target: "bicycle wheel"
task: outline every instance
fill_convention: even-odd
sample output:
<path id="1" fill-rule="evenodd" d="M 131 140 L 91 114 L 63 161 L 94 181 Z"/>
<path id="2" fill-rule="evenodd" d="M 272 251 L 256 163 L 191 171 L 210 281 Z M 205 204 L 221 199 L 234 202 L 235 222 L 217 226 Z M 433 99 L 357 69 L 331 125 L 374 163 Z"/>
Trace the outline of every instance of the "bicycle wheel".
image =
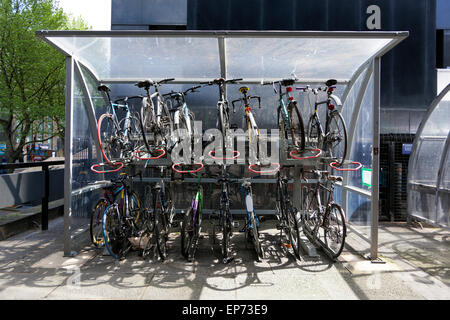
<path id="1" fill-rule="evenodd" d="M 297 211 L 292 205 L 293 204 L 289 204 L 289 209 L 287 213 L 288 214 L 287 219 L 289 226 L 289 238 L 294 254 L 297 259 L 300 259 L 300 233 L 298 224 Z"/>
<path id="2" fill-rule="evenodd" d="M 155 113 L 153 101 L 147 97 L 143 97 L 142 104 L 140 112 L 140 118 L 142 122 L 143 126 L 143 132 L 146 133 L 152 132 L 153 130 L 155 119 Z"/>
<path id="3" fill-rule="evenodd" d="M 250 215 L 250 221 L 252 226 L 251 231 L 255 250 L 257 255 L 257 260 L 260 262 L 263 258 L 264 260 L 263 252 L 261 244 L 259 240 L 259 233 L 256 220 L 255 218 L 255 214 L 253 211 Z"/>
<path id="4" fill-rule="evenodd" d="M 284 128 L 284 132 L 279 134 L 284 136 L 281 137 L 284 138 L 285 141 L 287 141 L 288 137 L 288 131 L 284 124 L 285 122 L 285 120 L 282 114 L 281 107 L 278 107 L 277 114 L 277 121 L 278 127 L 280 131 Z"/>
<path id="5" fill-rule="evenodd" d="M 319 119 L 318 119 L 317 115 L 313 114 L 310 118 L 308 124 L 307 133 L 308 141 L 308 145 L 312 148 L 322 148 L 323 136 L 321 128 Z"/>
<path id="6" fill-rule="evenodd" d="M 102 247 L 104 244 L 103 229 L 102 227 L 103 215 L 108 205 L 107 200 L 103 198 L 98 201 L 94 207 L 91 217 L 90 224 L 90 232 L 91 242 L 97 247 Z"/>
<path id="7" fill-rule="evenodd" d="M 327 247 L 329 248 L 333 255 L 333 259 L 336 259 L 341 253 L 343 249 L 345 244 L 346 232 L 346 226 L 344 212 L 342 208 L 337 203 L 333 203 L 328 207 L 323 224 L 324 234 L 324 241 Z"/>
<path id="8" fill-rule="evenodd" d="M 105 241 L 105 246 L 107 250 L 112 257 L 116 259 L 122 259 L 127 251 L 131 248 L 131 244 L 128 239 L 127 235 L 125 234 L 123 226 L 120 219 L 120 215 L 119 210 L 117 205 L 110 205 L 106 210 L 103 216 L 103 234 Z"/>
<path id="9" fill-rule="evenodd" d="M 230 254 L 231 250 L 230 246 L 231 230 L 231 226 L 228 220 L 229 212 L 224 212 L 221 214 L 222 224 L 222 236 L 223 234 L 222 241 L 222 253 L 224 261 L 224 263 L 226 263 L 230 261 Z"/>
<path id="10" fill-rule="evenodd" d="M 157 248 L 160 258 L 164 261 L 167 256 L 167 239 L 166 224 L 164 215 L 162 209 L 162 205 L 160 199 L 160 192 L 158 192 L 155 199 L 154 208 L 155 225 L 154 226 L 154 235 L 156 242 Z"/>
<path id="11" fill-rule="evenodd" d="M 304 127 L 303 120 L 297 106 L 297 103 L 291 102 L 289 108 L 290 122 L 291 120 L 290 127 L 290 128 L 293 144 L 296 147 L 300 150 L 304 150 L 305 146 L 305 132 Z"/>
<path id="12" fill-rule="evenodd" d="M 222 108 L 220 109 L 219 110 L 219 114 L 220 128 L 219 128 L 222 133 L 223 137 L 223 150 L 224 158 L 226 153 L 228 147 L 232 148 L 229 140 L 227 136 L 227 132 L 229 131 L 229 116 L 227 111 L 223 108 Z"/>
<path id="13" fill-rule="evenodd" d="M 121 139 L 121 133 L 119 128 L 117 124 L 113 119 L 112 114 L 102 114 L 98 120 L 97 133 L 99 141 L 100 150 L 105 160 L 108 164 L 114 166 L 113 161 L 116 160 L 121 159 L 122 146 Z"/>
<path id="14" fill-rule="evenodd" d="M 181 225 L 181 252 L 183 256 L 187 259 L 188 259 L 188 254 L 191 241 L 193 235 L 192 224 L 193 216 L 193 212 L 192 207 L 189 207 L 189 208 L 185 214 Z"/>
<path id="15" fill-rule="evenodd" d="M 344 163 L 347 151 L 347 135 L 346 126 L 344 121 L 340 113 L 336 110 L 331 113 L 328 119 L 327 127 L 327 131 L 325 141 L 325 151 L 327 151 L 331 157 L 336 159 L 339 167 Z"/>
<path id="16" fill-rule="evenodd" d="M 133 220 L 132 220 L 134 224 L 137 229 L 137 231 L 141 231 L 143 230 L 145 226 L 145 222 L 142 218 L 141 202 L 140 201 L 136 193 L 132 192 L 128 202 L 129 204 L 129 213 Z"/>
<path id="17" fill-rule="evenodd" d="M 316 192 L 312 189 L 308 190 L 306 188 L 303 190 L 307 190 L 305 196 L 304 195 L 303 207 L 306 211 L 303 217 L 303 222 L 310 232 L 314 231 L 320 222 L 319 217 L 320 211 L 319 213 L 319 208 L 317 196 Z"/>

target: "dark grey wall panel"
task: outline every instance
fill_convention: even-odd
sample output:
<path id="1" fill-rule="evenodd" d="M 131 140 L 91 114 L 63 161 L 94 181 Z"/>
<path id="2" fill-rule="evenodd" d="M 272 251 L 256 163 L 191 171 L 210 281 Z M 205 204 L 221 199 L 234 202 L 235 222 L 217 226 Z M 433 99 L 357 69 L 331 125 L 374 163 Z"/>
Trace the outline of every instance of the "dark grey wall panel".
<path id="1" fill-rule="evenodd" d="M 134 26 L 143 25 L 185 25 L 187 20 L 187 0 L 112 0 L 111 25 L 130 25 Z"/>
<path id="2" fill-rule="evenodd" d="M 380 8 L 381 16 L 381 31 L 410 31 L 410 37 L 383 58 L 382 63 L 382 95 L 381 100 L 382 108 L 391 108 L 426 109 L 436 95 L 436 72 L 435 68 L 436 46 L 435 32 L 436 26 L 436 0 L 340 0 L 292 0 L 278 1 L 274 0 L 252 1 L 231 0 L 227 1 L 188 0 L 188 15 L 187 28 L 203 30 L 230 30 L 243 29 L 266 30 L 290 30 L 367 31 L 367 20 L 370 15 L 365 12 L 370 5 L 376 5 Z"/>

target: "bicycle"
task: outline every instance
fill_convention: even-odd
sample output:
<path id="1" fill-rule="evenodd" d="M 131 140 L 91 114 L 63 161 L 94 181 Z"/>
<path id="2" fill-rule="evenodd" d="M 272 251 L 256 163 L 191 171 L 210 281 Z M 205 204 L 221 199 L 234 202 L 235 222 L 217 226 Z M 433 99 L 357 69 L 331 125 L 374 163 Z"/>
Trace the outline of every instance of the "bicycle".
<path id="1" fill-rule="evenodd" d="M 203 210 L 203 188 L 201 185 L 201 175 L 198 174 L 197 192 L 195 194 L 191 202 L 191 205 L 184 215 L 181 224 L 181 253 L 186 260 L 190 262 L 194 260 L 195 253 L 200 236 Z M 195 174 L 203 169 L 203 164 L 199 164 L 199 168 L 195 170 L 181 170 L 177 168 L 181 165 L 179 164 L 173 164 L 172 169 L 178 173 L 186 173 Z"/>
<path id="2" fill-rule="evenodd" d="M 253 204 L 253 199 L 251 183 L 249 179 L 245 178 L 240 186 L 243 188 L 247 214 L 247 220 L 245 226 L 240 231 L 245 233 L 246 242 L 250 240 L 253 244 L 257 257 L 257 261 L 260 262 L 264 259 L 264 252 L 259 239 L 259 228 L 260 222 L 255 212 Z"/>
<path id="3" fill-rule="evenodd" d="M 128 99 L 141 98 L 140 96 L 126 97 L 117 99 L 113 102 L 111 101 L 110 92 L 111 90 L 105 85 L 99 85 L 98 90 L 105 93 L 108 99 L 109 110 L 99 117 L 97 127 L 97 134 L 100 150 L 105 161 L 111 166 L 115 166 L 118 160 L 122 161 L 131 160 L 135 148 L 139 146 L 134 142 L 138 140 L 139 130 L 136 124 L 138 122 L 136 116 L 132 115 L 130 108 L 128 105 Z M 126 113 L 125 117 L 119 121 L 117 116 L 116 109 L 123 109 Z M 125 104 L 119 104 L 119 102 L 123 102 Z"/>
<path id="4" fill-rule="evenodd" d="M 337 80 L 331 79 L 325 83 L 326 87 L 324 88 L 311 89 L 309 86 L 305 87 L 298 87 L 297 89 L 314 95 L 315 97 L 314 110 L 309 119 L 307 130 L 308 143 L 312 147 L 322 149 L 332 158 L 336 159 L 338 166 L 343 166 L 347 151 L 347 132 L 345 122 L 336 105 L 341 106 L 342 104 L 339 98 L 333 94 Z M 325 129 L 324 131 L 317 112 L 319 105 L 327 105 Z M 318 101 L 321 92 L 326 92 L 327 95 L 327 99 L 323 101 Z M 336 103 L 332 104 L 332 99 Z"/>
<path id="5" fill-rule="evenodd" d="M 156 243 L 156 247 L 161 260 L 164 261 L 167 257 L 167 243 L 171 226 L 175 215 L 175 211 L 171 196 L 170 185 L 167 189 L 164 180 L 164 167 L 160 167 L 160 181 L 155 184 L 152 188 L 152 210 L 150 211 L 146 208 L 146 228 L 145 233 L 153 235 L 153 239 Z M 144 259 L 148 256 L 151 246 L 152 246 L 151 241 L 148 241 L 143 250 L 142 255 Z"/>
<path id="6" fill-rule="evenodd" d="M 238 89 L 243 94 L 242 98 L 232 101 L 233 108 L 233 112 L 236 113 L 236 108 L 235 103 L 239 102 L 243 102 L 245 110 L 245 117 L 244 115 L 246 121 L 249 141 L 249 150 L 253 149 L 256 158 L 258 159 L 258 153 L 259 145 L 261 137 L 260 132 L 257 125 L 249 102 L 253 99 L 257 100 L 259 104 L 259 109 L 261 109 L 261 98 L 258 96 L 253 96 L 247 95 L 249 88 L 245 86 Z M 265 159 L 265 155 L 263 155 L 259 158 Z M 250 159 L 253 160 L 253 156 L 250 156 Z M 257 160 L 256 163 L 261 161 Z"/>
<path id="7" fill-rule="evenodd" d="M 315 186 L 310 188 L 306 187 L 303 188 L 304 197 L 303 204 L 302 223 L 306 233 L 310 235 L 313 240 L 320 240 L 321 235 L 324 238 L 323 242 L 330 252 L 332 258 L 335 259 L 340 255 L 345 245 L 346 231 L 346 220 L 344 211 L 341 206 L 334 201 L 334 186 L 336 182 L 342 182 L 342 177 L 331 175 L 329 171 L 312 170 L 312 171 L 302 171 L 302 179 L 308 182 L 303 173 L 312 173 L 317 180 Z M 321 200 L 320 191 L 323 191 L 329 195 L 325 206 Z M 321 182 L 323 176 L 331 183 L 329 188 Z M 323 235 L 320 234 L 320 229 L 323 229 Z"/>
<path id="8" fill-rule="evenodd" d="M 163 97 L 170 98 L 171 106 L 173 100 L 176 108 L 170 108 L 169 112 L 173 113 L 173 120 L 175 128 L 180 136 L 178 138 L 178 142 L 182 141 L 181 134 L 191 143 L 189 144 L 195 143 L 194 139 L 197 135 L 197 133 L 194 124 L 195 119 L 194 114 L 188 107 L 186 102 L 185 97 L 189 92 L 198 92 L 195 90 L 202 87 L 200 86 L 195 86 L 188 89 L 183 92 L 176 92 L 172 91 L 169 93 L 163 95 Z M 180 131 L 177 130 L 184 130 Z"/>
<path id="9" fill-rule="evenodd" d="M 279 95 L 279 105 L 277 109 L 277 123 L 281 132 L 281 136 L 287 143 L 289 152 L 292 148 L 302 151 L 305 149 L 305 133 L 303 121 L 301 114 L 298 109 L 298 103 L 290 94 L 293 90 L 292 86 L 294 85 L 297 79 L 283 79 L 278 81 L 266 82 L 262 82 L 262 85 L 272 85 L 275 93 Z M 278 89 L 274 86 L 278 83 Z M 283 100 L 284 96 L 286 96 L 286 101 Z M 285 92 L 283 92 L 283 87 L 285 87 Z"/>
<path id="10" fill-rule="evenodd" d="M 103 222 L 103 215 L 107 207 L 114 203 L 117 196 L 123 189 L 122 184 L 114 183 L 110 186 L 104 187 L 103 197 L 98 200 L 93 210 L 91 215 L 90 226 L 90 234 L 91 242 L 97 247 L 101 247 L 104 245 L 103 228 L 102 224 Z"/>
<path id="11" fill-rule="evenodd" d="M 237 79 L 229 79 L 227 80 L 223 78 L 219 78 L 211 81 L 203 82 L 199 84 L 206 85 L 217 85 L 219 88 L 219 99 L 217 105 L 217 112 L 218 110 L 217 116 L 216 125 L 218 129 L 222 132 L 223 140 L 223 153 L 228 148 L 226 147 L 231 147 L 232 141 L 228 139 L 227 133 L 231 127 L 229 121 L 229 110 L 228 101 L 225 95 L 225 84 L 230 84 L 228 83 L 234 84 L 242 80 L 241 78 Z"/>
<path id="12" fill-rule="evenodd" d="M 142 138 L 148 153 L 154 155 L 156 149 L 160 148 L 169 150 L 174 147 L 173 134 L 173 122 L 168 107 L 161 94 L 159 88 L 163 84 L 175 80 L 174 78 L 168 78 L 157 82 L 149 79 L 136 83 L 135 86 L 142 88 L 146 91 L 146 96 L 142 100 L 142 104 L 140 112 L 140 118 L 142 130 Z M 153 145 L 150 145 L 147 136 L 148 132 L 153 134 Z M 154 94 L 150 94 L 150 87 L 153 86 L 155 90 Z M 156 110 L 153 100 L 155 98 L 157 99 Z"/>
<path id="13" fill-rule="evenodd" d="M 131 185 L 128 184 L 129 176 L 123 172 L 118 178 L 113 180 L 116 183 L 122 184 L 123 188 L 121 191 L 120 202 L 121 203 L 115 202 L 108 206 L 103 215 L 102 223 L 105 246 L 110 255 L 116 259 L 123 259 L 128 251 L 132 248 L 132 243 L 130 242 L 130 238 L 140 236 L 142 232 L 142 225 L 140 221 L 141 212 L 140 201 L 136 194 L 132 190 Z"/>
<path id="14" fill-rule="evenodd" d="M 294 255 L 297 259 L 300 259 L 300 231 L 298 211 L 291 202 L 288 190 L 288 182 L 289 180 L 286 175 L 282 175 L 280 170 L 277 174 L 277 187 L 276 206 L 277 212 L 276 216 L 278 220 L 277 229 L 280 230 L 280 242 L 283 247 L 293 249 Z M 286 240 L 283 239 L 283 230 Z"/>

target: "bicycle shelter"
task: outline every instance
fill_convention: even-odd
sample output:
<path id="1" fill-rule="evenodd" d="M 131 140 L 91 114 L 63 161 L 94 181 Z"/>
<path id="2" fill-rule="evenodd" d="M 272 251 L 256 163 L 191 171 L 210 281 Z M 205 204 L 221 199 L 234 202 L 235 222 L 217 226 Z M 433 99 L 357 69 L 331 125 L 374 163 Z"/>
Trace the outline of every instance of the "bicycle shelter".
<path id="1" fill-rule="evenodd" d="M 435 225 L 446 228 L 450 228 L 450 121 L 450 84 L 448 84 L 436 98 L 432 103 L 417 132 L 413 145 L 409 162 L 408 180 L 408 218 L 414 218 Z"/>
<path id="2" fill-rule="evenodd" d="M 360 162 L 363 166 L 363 171 L 343 172 L 344 182 L 335 188 L 335 199 L 343 205 L 351 231 L 360 238 L 371 258 L 376 260 L 378 253 L 379 159 L 380 108 L 380 69 L 381 57 L 407 37 L 409 32 L 339 32 L 305 31 L 44 31 L 36 32 L 37 36 L 49 43 L 66 55 L 66 110 L 64 204 L 65 229 L 64 254 L 68 256 L 76 254 L 78 237 L 89 225 L 89 216 L 104 184 L 94 182 L 109 179 L 113 174 L 97 175 L 89 170 L 92 165 L 102 161 L 96 134 L 97 119 L 105 110 L 105 100 L 96 89 L 99 83 L 110 85 L 114 96 L 144 94 L 132 84 L 143 79 L 175 78 L 175 82 L 163 86 L 163 90 L 187 88 L 193 84 L 218 78 L 244 78 L 241 83 L 251 87 L 249 91 L 262 97 L 262 110 L 255 110 L 259 128 L 277 128 L 276 117 L 277 97 L 270 86 L 261 86 L 261 81 L 272 81 L 290 77 L 293 73 L 299 78 L 298 85 L 324 86 L 326 79 L 338 79 L 336 93 L 342 100 L 341 112 L 347 125 L 348 141 L 347 159 Z M 204 87 L 200 92 L 187 97 L 189 107 L 195 114 L 197 120 L 202 120 L 204 129 L 215 127 L 215 117 L 217 98 L 216 88 Z M 275 213 L 272 185 L 276 179 L 258 179 L 254 178 L 255 208 L 257 215 Z M 191 198 L 193 189 L 189 189 L 189 179 L 185 179 L 186 186 L 178 191 L 175 208 L 186 208 L 182 201 Z M 308 119 L 311 103 L 308 96 L 298 93 L 299 106 L 304 119 Z M 300 160 L 289 163 L 293 166 L 294 194 L 300 194 L 298 168 L 306 164 Z M 204 207 L 212 211 L 218 206 L 218 196 L 211 187 Z M 227 96 L 230 101 L 238 96 L 239 85 L 227 85 Z M 230 117 L 240 128 L 244 128 L 241 109 Z M 234 202 L 232 213 L 242 213 L 243 205 Z M 246 167 L 237 165 L 238 174 L 247 174 Z M 201 181 L 211 185 L 214 179 L 206 178 Z M 151 172 L 142 181 L 152 182 Z M 300 201 L 294 196 L 294 204 Z"/>

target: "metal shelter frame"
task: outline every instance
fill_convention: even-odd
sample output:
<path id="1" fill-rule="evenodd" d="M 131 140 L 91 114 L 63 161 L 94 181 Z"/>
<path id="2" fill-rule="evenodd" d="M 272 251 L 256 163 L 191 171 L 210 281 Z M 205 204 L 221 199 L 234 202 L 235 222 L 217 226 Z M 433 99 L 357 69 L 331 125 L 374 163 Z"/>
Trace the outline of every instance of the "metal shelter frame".
<path id="1" fill-rule="evenodd" d="M 66 120 L 65 142 L 71 142 L 73 138 L 74 85 L 76 75 L 82 90 L 91 128 L 96 128 L 96 118 L 93 104 L 82 69 L 99 83 L 119 84 L 132 83 L 142 80 L 142 77 L 104 78 L 97 75 L 86 60 L 72 52 L 52 41 L 53 38 L 101 37 L 122 38 L 149 37 L 162 38 L 173 37 L 200 38 L 205 37 L 217 39 L 220 67 L 220 77 L 227 77 L 226 39 L 237 38 L 271 38 L 275 39 L 288 38 L 326 39 L 388 39 L 388 43 L 368 57 L 348 79 L 337 79 L 339 84 L 346 86 L 342 99 L 343 106 L 352 89 L 360 76 L 365 73 L 354 107 L 351 122 L 347 125 L 350 129 L 348 137 L 349 152 L 347 157 L 351 154 L 356 124 L 362 105 L 365 91 L 373 74 L 373 108 L 372 189 L 369 191 L 348 185 L 349 176 L 345 172 L 342 187 L 343 208 L 347 213 L 348 207 L 347 194 L 354 193 L 371 200 L 371 213 L 370 252 L 371 260 L 378 259 L 379 170 L 380 130 L 380 73 L 381 57 L 409 36 L 409 32 L 336 32 L 314 31 L 172 31 L 49 31 L 43 30 L 36 32 L 36 35 L 65 54 L 66 58 Z M 64 188 L 65 192 L 64 213 L 65 224 L 64 233 L 64 252 L 65 256 L 73 255 L 72 248 L 73 235 L 70 222 L 72 211 L 71 206 L 72 196 L 84 191 L 72 190 L 73 159 L 72 154 L 72 143 L 65 143 L 65 171 Z M 206 80 L 203 78 L 176 78 L 175 84 L 197 83 Z M 246 78 L 241 83 L 250 84 L 260 84 L 262 79 L 254 78 Z M 323 83 L 328 79 L 301 79 L 301 83 Z M 86 187 L 86 191 L 103 187 L 100 185 L 95 187 Z M 294 190 L 298 187 L 299 177 L 294 181 Z M 95 143 L 98 149 L 98 138 L 94 135 Z M 264 81 L 279 80 L 265 77 Z M 102 157 L 98 152 L 97 157 L 100 162 Z"/>

